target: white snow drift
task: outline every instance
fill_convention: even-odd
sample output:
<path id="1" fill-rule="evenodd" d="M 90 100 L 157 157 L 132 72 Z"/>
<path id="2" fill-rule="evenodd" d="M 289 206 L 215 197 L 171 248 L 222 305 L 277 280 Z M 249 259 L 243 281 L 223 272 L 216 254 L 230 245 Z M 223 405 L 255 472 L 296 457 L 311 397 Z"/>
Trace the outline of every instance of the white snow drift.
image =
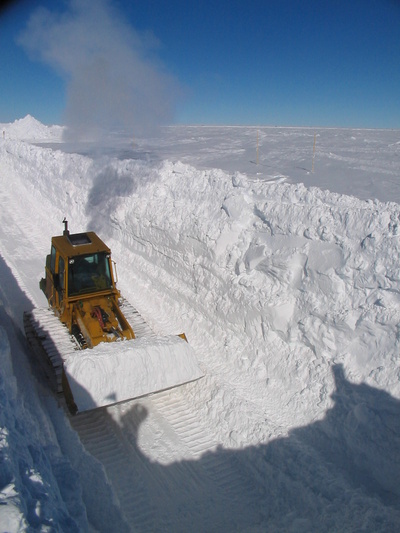
<path id="1" fill-rule="evenodd" d="M 398 132 L 351 130 L 318 130 L 318 144 L 331 146 L 332 152 L 317 153 L 315 174 L 306 169 L 304 145 L 314 136 L 309 130 L 260 128 L 263 152 L 258 166 L 249 156 L 249 139 L 255 128 L 218 128 L 218 142 L 215 128 L 167 128 L 159 139 L 144 141 L 132 148 L 122 138 L 108 156 L 82 155 L 31 143 L 55 138 L 30 116 L 14 125 L 1 125 L 6 133 L 0 144 L 0 237 L 2 261 L 1 318 L 8 333 L 11 323 L 19 328 L 25 306 L 46 306 L 38 287 L 52 235 L 60 234 L 62 217 L 67 216 L 72 231 L 95 230 L 110 246 L 118 266 L 121 290 L 160 335 L 185 332 L 207 375 L 188 390 L 188 399 L 225 449 L 248 451 L 250 461 L 256 446 L 266 446 L 265 456 L 282 476 L 273 489 L 274 503 L 259 524 L 249 524 L 249 530 L 265 531 L 272 527 L 309 531 L 353 530 L 386 531 L 400 527 L 399 457 L 400 419 L 399 325 L 400 255 L 400 205 L 357 197 L 357 183 L 362 182 L 360 197 L 366 197 L 368 169 L 373 158 L 371 190 L 380 189 L 379 179 L 386 180 L 382 189 L 390 198 L 389 176 L 395 200 L 399 185 Z M 97 505 L 85 492 L 84 479 L 69 487 L 67 482 L 76 470 L 71 449 L 81 464 L 89 461 L 59 411 L 55 411 L 50 396 L 45 403 L 38 398 L 28 363 L 20 356 L 18 373 L 3 330 L 1 340 L 1 460 L 2 468 L 0 517 L 11 532 L 21 530 L 27 525 L 45 531 L 47 527 L 106 530 L 107 523 L 95 518 L 99 505 L 114 519 L 119 514 L 105 481 Z M 32 455 L 28 430 L 19 439 L 20 453 L 11 449 L 19 427 L 48 427 L 48 433 Z M 357 176 L 351 197 L 301 184 L 307 179 L 329 184 L 330 177 L 336 189 L 349 187 L 348 162 Z M 265 463 L 257 457 L 250 464 L 260 481 L 268 479 Z M 51 449 L 64 458 L 62 476 L 48 476 L 55 464 Z M 370 143 L 386 147 L 386 158 L 371 157 Z M 351 159 L 331 153 L 352 143 Z M 30 453 L 31 466 L 16 465 L 21 455 Z M 35 410 L 24 410 L 19 403 L 30 402 L 34 396 Z M 286 516 L 285 505 L 290 499 L 291 514 Z M 226 152 L 219 144 L 226 139 Z M 310 462 L 319 466 L 309 470 Z"/>

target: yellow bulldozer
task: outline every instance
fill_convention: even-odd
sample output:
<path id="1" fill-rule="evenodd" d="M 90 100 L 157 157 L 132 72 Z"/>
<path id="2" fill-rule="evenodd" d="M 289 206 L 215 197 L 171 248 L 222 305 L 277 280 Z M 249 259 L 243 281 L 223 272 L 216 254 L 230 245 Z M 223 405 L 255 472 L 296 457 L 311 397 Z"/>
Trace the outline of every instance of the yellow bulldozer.
<path id="1" fill-rule="evenodd" d="M 193 351 L 186 339 L 185 335 L 157 336 L 135 308 L 121 297 L 121 292 L 117 289 L 114 264 L 111 258 L 111 251 L 95 232 L 70 234 L 65 218 L 63 235 L 52 237 L 50 254 L 46 258 L 45 277 L 41 279 L 40 286 L 48 301 L 49 308 L 37 308 L 24 314 L 25 333 L 29 343 L 44 365 L 47 375 L 56 391 L 65 398 L 68 408 L 73 414 L 143 396 L 196 380 L 203 376 Z"/>

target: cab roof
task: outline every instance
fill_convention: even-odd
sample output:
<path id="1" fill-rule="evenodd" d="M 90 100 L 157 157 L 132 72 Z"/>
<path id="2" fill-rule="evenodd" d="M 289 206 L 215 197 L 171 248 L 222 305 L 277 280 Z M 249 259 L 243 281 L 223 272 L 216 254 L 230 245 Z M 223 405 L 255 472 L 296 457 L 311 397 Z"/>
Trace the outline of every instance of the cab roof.
<path id="1" fill-rule="evenodd" d="M 67 232 L 66 234 L 52 238 L 52 243 L 62 256 L 67 257 L 71 257 L 100 252 L 111 253 L 110 248 L 93 232 L 70 234 Z"/>

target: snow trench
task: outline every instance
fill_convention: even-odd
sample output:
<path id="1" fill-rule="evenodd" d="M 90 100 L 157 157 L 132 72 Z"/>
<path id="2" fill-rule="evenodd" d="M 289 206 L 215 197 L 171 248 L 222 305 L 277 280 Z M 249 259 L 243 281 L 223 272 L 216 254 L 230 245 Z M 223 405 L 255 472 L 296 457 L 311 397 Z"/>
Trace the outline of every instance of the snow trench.
<path id="1" fill-rule="evenodd" d="M 157 335 L 185 333 L 206 375 L 185 390 L 186 400 L 219 445 L 195 460 L 182 460 L 196 474 L 207 465 L 236 464 L 249 474 L 257 497 L 250 506 L 253 521 L 247 531 L 330 531 L 335 530 L 395 531 L 400 525 L 399 475 L 400 401 L 399 349 L 400 205 L 363 200 L 297 184 L 250 179 L 246 174 L 215 169 L 200 170 L 174 159 L 158 161 L 82 156 L 6 138 L 0 145 L 1 254 L 17 288 L 2 286 L 0 414 L 2 475 L 0 517 L 14 532 L 30 527 L 107 531 L 107 525 L 119 523 L 121 532 L 135 526 L 125 520 L 100 463 L 86 452 L 64 415 L 47 397 L 38 397 L 32 384 L 21 395 L 29 376 L 13 369 L 17 339 L 7 340 L 12 322 L 18 329 L 22 305 L 46 305 L 37 288 L 52 235 L 61 233 L 63 216 L 67 217 L 72 231 L 95 230 L 107 242 L 118 265 L 119 286 L 124 296 L 139 309 Z M 158 463 L 151 441 L 138 455 L 149 473 L 179 479 L 178 465 Z M 203 514 L 190 509 L 180 523 L 166 522 L 176 531 L 184 531 L 193 514 L 198 531 L 208 525 Z M 223 514 L 219 525 L 227 524 L 239 501 L 239 489 Z M 203 512 L 212 509 L 212 501 L 197 493 Z M 96 497 L 91 492 L 93 486 L 101 487 Z M 12 191 L 3 184 L 12 179 Z M 243 521 L 237 529 L 246 530 Z"/>

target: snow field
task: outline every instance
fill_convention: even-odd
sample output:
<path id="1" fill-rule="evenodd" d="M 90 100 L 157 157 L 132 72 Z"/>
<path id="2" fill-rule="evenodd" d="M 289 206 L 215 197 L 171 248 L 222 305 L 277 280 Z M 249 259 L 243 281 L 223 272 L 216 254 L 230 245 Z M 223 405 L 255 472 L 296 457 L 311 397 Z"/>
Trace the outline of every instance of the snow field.
<path id="1" fill-rule="evenodd" d="M 398 340 L 399 306 L 399 204 L 357 198 L 285 181 L 288 152 L 277 144 L 269 162 L 283 170 L 259 179 L 256 174 L 190 165 L 175 158 L 125 159 L 83 156 L 36 146 L 9 137 L 0 142 L 0 172 L 3 183 L 12 178 L 13 188 L 1 187 L 2 255 L 33 305 L 46 305 L 37 288 L 52 235 L 61 233 L 63 216 L 68 218 L 71 231 L 95 230 L 108 243 L 118 264 L 119 285 L 123 295 L 134 304 L 158 334 L 185 333 L 207 375 L 186 389 L 187 399 L 219 443 L 225 458 L 240 450 L 242 461 L 264 487 L 259 526 L 298 531 L 328 531 L 344 525 L 344 530 L 388 531 L 400 524 L 398 497 L 398 402 L 400 398 Z M 366 164 L 361 151 L 329 158 L 341 162 L 341 182 L 346 182 L 346 162 L 357 168 L 370 164 L 374 154 L 369 150 Z M 392 142 L 386 153 L 392 154 L 385 167 L 380 159 L 373 169 L 391 176 L 399 170 Z M 21 500 L 10 511 L 11 521 L 27 520 L 20 489 L 15 496 Z M 86 493 L 83 497 L 91 525 L 95 506 Z M 49 438 L 49 443 L 68 438 L 65 428 Z M 23 301 L 10 307 L 17 325 Z M 376 144 L 384 144 L 385 135 L 376 134 Z M 355 131 L 354 136 L 374 137 L 370 133 Z M 3 427 L 11 427 L 13 409 Z M 200 151 L 197 160 L 208 164 Z M 51 416 L 52 424 L 61 424 L 57 417 Z M 7 450 L 8 435 L 1 450 Z M 331 176 L 339 177 L 337 166 Z M 264 140 L 272 144 L 272 134 Z"/>

